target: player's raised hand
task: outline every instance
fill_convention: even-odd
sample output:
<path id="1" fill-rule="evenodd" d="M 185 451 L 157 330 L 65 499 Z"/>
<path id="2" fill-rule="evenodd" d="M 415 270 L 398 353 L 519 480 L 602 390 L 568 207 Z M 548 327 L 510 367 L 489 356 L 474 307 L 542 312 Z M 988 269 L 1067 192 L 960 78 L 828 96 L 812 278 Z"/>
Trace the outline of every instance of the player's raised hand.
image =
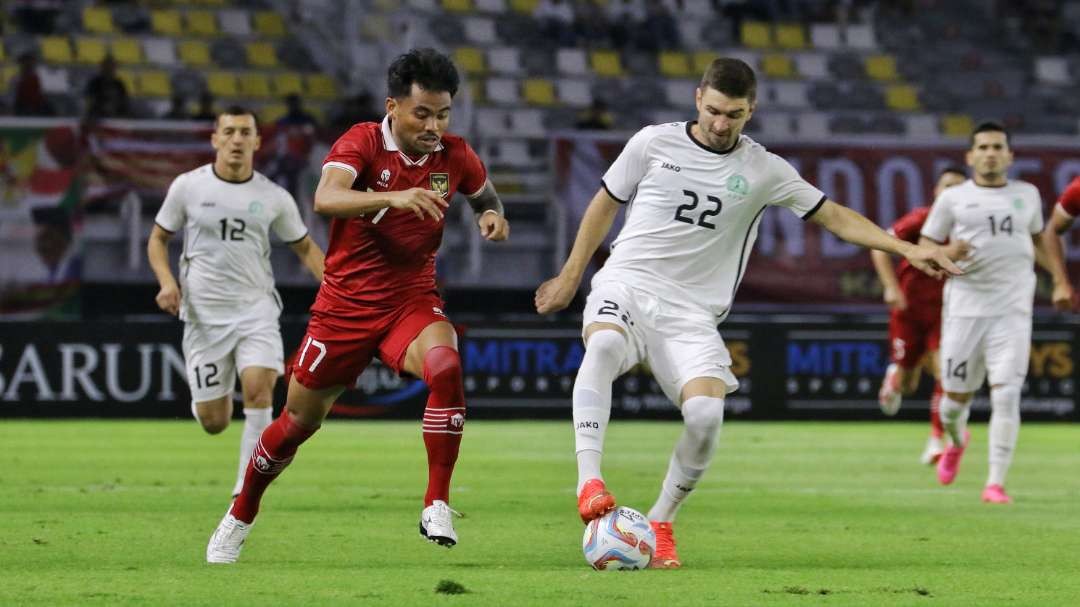
<path id="1" fill-rule="evenodd" d="M 1069 311 L 1073 309 L 1074 292 L 1072 286 L 1068 283 L 1054 284 L 1051 298 L 1053 306 L 1058 310 L 1063 311 Z"/>
<path id="2" fill-rule="evenodd" d="M 885 287 L 883 295 L 884 302 L 892 309 L 901 311 L 906 310 L 908 306 L 906 298 L 902 291 L 898 288 L 890 287 Z"/>
<path id="3" fill-rule="evenodd" d="M 155 298 L 157 304 L 161 310 L 174 316 L 178 315 L 180 300 L 180 293 L 176 284 L 162 286 Z"/>
<path id="4" fill-rule="evenodd" d="M 538 314 L 546 314 L 559 311 L 566 308 L 572 300 L 578 288 L 578 281 L 567 278 L 561 274 L 545 282 L 537 289 L 534 301 Z"/>
<path id="5" fill-rule="evenodd" d="M 391 208 L 407 210 L 412 211 L 419 219 L 424 220 L 426 215 L 437 221 L 442 219 L 444 210 L 450 203 L 434 191 L 421 188 L 412 188 L 407 190 L 388 193 Z"/>
<path id="6" fill-rule="evenodd" d="M 494 211 L 484 211 L 478 220 L 481 236 L 490 241 L 501 241 L 505 240 L 509 237 L 510 227 L 508 222 L 505 217 Z"/>
<path id="7" fill-rule="evenodd" d="M 912 265 L 929 276 L 939 279 L 952 275 L 960 275 L 964 272 L 951 260 L 942 247 L 925 245 L 913 245 L 904 256 Z"/>

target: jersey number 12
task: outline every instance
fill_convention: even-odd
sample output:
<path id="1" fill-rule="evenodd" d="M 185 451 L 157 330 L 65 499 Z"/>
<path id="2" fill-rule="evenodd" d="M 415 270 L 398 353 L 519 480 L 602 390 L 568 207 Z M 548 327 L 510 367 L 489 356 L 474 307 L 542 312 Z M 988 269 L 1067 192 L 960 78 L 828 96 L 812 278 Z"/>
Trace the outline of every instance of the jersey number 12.
<path id="1" fill-rule="evenodd" d="M 244 231 L 246 227 L 246 222 L 238 218 L 224 218 L 219 221 L 221 228 L 220 236 L 222 240 L 240 241 L 244 240 Z M 232 222 L 231 228 L 230 221 Z"/>

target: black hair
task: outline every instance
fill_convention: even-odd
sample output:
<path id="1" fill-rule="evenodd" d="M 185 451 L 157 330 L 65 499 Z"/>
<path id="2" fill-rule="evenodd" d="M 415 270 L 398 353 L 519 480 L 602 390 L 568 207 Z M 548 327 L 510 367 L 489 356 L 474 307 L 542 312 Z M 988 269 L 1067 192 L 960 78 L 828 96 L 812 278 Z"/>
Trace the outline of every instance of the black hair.
<path id="1" fill-rule="evenodd" d="M 701 88 L 710 87 L 732 98 L 745 98 L 752 104 L 756 98 L 756 77 L 752 68 L 739 58 L 721 57 L 714 60 L 705 72 L 701 82 Z"/>
<path id="2" fill-rule="evenodd" d="M 999 132 L 1004 134 L 1006 141 L 1006 145 L 1011 145 L 1009 133 L 1001 123 L 994 121 L 987 121 L 979 124 L 972 132 L 970 139 L 970 147 L 974 147 L 975 140 L 975 136 L 980 133 L 987 132 Z"/>
<path id="3" fill-rule="evenodd" d="M 230 105 L 222 111 L 218 113 L 218 117 L 223 115 L 236 116 L 240 116 L 249 115 L 253 117 L 255 124 L 256 131 L 258 131 L 258 118 L 254 111 L 244 106 L 238 105 Z M 215 119 L 215 130 L 217 126 L 217 119 Z"/>
<path id="4" fill-rule="evenodd" d="M 957 174 L 967 179 L 967 172 L 963 168 L 958 165 L 948 165 L 941 170 L 938 176 L 940 180 L 940 177 L 950 173 Z"/>
<path id="5" fill-rule="evenodd" d="M 460 77 L 456 68 L 449 57 L 431 48 L 421 48 L 412 50 L 397 57 L 389 66 L 387 83 L 389 96 L 398 99 L 409 96 L 414 83 L 426 91 L 439 92 L 447 92 L 453 97 L 459 88 Z"/>

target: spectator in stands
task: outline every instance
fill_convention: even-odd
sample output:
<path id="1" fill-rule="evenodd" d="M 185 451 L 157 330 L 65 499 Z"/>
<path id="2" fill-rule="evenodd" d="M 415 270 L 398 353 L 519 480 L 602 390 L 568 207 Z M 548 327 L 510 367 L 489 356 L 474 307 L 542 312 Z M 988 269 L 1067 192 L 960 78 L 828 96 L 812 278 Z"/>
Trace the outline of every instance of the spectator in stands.
<path id="1" fill-rule="evenodd" d="M 385 112 L 376 107 L 373 95 L 367 89 L 361 89 L 354 95 L 343 100 L 333 111 L 330 122 L 329 131 L 335 133 L 340 133 L 349 129 L 352 125 L 363 122 L 381 122 Z"/>
<path id="2" fill-rule="evenodd" d="M 581 114 L 575 125 L 577 129 L 586 130 L 610 130 L 613 126 L 613 119 L 606 102 L 602 99 L 594 99 L 590 106 Z"/>
<path id="3" fill-rule="evenodd" d="M 575 27 L 576 36 L 588 46 L 606 47 L 611 45 L 610 33 L 612 25 L 608 21 L 603 5 L 600 0 L 587 0 L 576 4 Z"/>
<path id="4" fill-rule="evenodd" d="M 286 96 L 287 113 L 276 121 L 276 153 L 268 172 L 269 176 L 293 195 L 298 195 L 301 172 L 308 162 L 310 152 L 314 144 L 318 123 L 314 116 L 304 109 L 301 97 L 294 93 Z"/>
<path id="5" fill-rule="evenodd" d="M 643 50 L 652 51 L 676 49 L 680 47 L 680 37 L 678 27 L 672 14 L 660 0 L 646 0 L 645 11 L 645 17 L 637 23 L 634 29 L 635 46 Z"/>
<path id="6" fill-rule="evenodd" d="M 13 0 L 12 4 L 15 21 L 22 32 L 37 35 L 48 35 L 54 33 L 56 19 L 64 4 L 63 0 Z"/>
<path id="7" fill-rule="evenodd" d="M 608 20 L 611 25 L 610 35 L 613 43 L 616 47 L 626 47 L 631 40 L 632 35 L 645 18 L 645 11 L 641 0 L 611 0 L 608 5 Z"/>
<path id="8" fill-rule="evenodd" d="M 34 237 L 34 248 L 39 258 L 47 271 L 47 283 L 56 284 L 78 279 L 80 271 L 79 259 L 72 252 L 73 231 L 70 217 L 66 210 L 60 207 L 39 207 L 32 210 L 32 219 L 35 226 Z"/>
<path id="9" fill-rule="evenodd" d="M 19 57 L 20 69 L 15 78 L 13 84 L 14 93 L 13 110 L 14 115 L 33 116 L 52 115 L 52 109 L 44 93 L 42 83 L 37 70 L 37 59 L 35 54 L 31 52 L 26 52 Z"/>
<path id="10" fill-rule="evenodd" d="M 171 99 L 170 106 L 166 113 L 162 115 L 162 119 L 173 120 L 190 120 L 191 116 L 187 109 L 187 99 L 183 94 L 175 93 Z"/>
<path id="11" fill-rule="evenodd" d="M 116 74 L 116 61 L 111 55 L 107 55 L 102 62 L 99 71 L 87 84 L 84 92 L 88 117 L 94 118 L 125 117 L 130 115 L 130 109 L 128 93 L 126 87 Z"/>
<path id="12" fill-rule="evenodd" d="M 200 93 L 199 100 L 199 107 L 197 112 L 190 118 L 194 120 L 204 120 L 213 121 L 218 117 L 214 110 L 214 99 L 212 94 L 208 90 L 204 90 Z"/>
<path id="13" fill-rule="evenodd" d="M 574 26 L 575 18 L 573 7 L 567 0 L 541 0 L 533 12 L 533 17 L 539 22 L 541 31 L 544 37 L 562 46 L 572 46 L 576 43 Z"/>

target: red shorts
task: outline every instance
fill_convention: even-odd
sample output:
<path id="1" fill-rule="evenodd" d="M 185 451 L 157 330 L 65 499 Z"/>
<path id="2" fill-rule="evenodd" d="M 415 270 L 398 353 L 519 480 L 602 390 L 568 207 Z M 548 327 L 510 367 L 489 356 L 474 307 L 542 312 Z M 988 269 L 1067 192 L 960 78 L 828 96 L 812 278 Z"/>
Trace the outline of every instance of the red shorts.
<path id="1" fill-rule="evenodd" d="M 889 323 L 889 333 L 891 360 L 902 368 L 911 369 L 918 365 L 927 352 L 939 350 L 941 331 L 941 308 L 936 306 L 910 306 L 904 311 L 892 310 Z"/>
<path id="2" fill-rule="evenodd" d="M 426 327 L 436 322 L 449 322 L 443 311 L 444 303 L 438 296 L 431 294 L 412 298 L 398 307 L 375 307 L 350 309 L 347 316 L 313 312 L 292 369 L 292 376 L 307 388 L 317 390 L 337 386 L 352 386 L 376 354 L 394 372 L 401 373 L 407 348 Z"/>

